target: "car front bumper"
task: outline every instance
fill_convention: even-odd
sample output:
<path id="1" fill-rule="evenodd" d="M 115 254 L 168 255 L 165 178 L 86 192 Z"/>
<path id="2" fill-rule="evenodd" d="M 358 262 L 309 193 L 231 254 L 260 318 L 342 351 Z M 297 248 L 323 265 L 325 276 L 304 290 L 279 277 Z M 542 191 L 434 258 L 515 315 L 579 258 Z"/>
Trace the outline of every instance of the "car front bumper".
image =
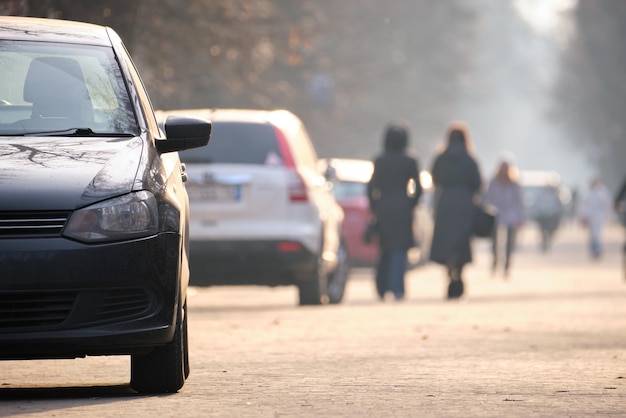
<path id="1" fill-rule="evenodd" d="M 180 291 L 179 267 L 180 261 L 180 235 L 173 233 L 163 233 L 153 237 L 127 242 L 93 245 L 86 245 L 60 238 L 0 240 L 0 359 L 61 358 L 82 357 L 86 355 L 130 354 L 143 353 L 172 340 L 174 331 Z"/>

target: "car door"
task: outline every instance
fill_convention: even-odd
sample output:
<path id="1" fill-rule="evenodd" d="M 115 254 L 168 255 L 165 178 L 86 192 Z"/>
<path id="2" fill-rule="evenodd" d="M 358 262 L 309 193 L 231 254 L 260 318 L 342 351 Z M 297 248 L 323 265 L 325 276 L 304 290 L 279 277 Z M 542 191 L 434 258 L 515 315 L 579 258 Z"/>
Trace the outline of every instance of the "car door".
<path id="1" fill-rule="evenodd" d="M 156 152 L 156 140 L 163 139 L 163 133 L 158 125 L 152 105 L 140 76 L 128 52 L 117 35 L 113 32 L 109 32 L 116 54 L 121 57 L 120 64 L 123 71 L 127 72 L 127 80 L 131 83 L 128 87 L 131 98 L 136 105 L 135 109 L 137 118 L 147 145 L 152 148 L 144 155 L 148 155 L 147 160 L 142 163 L 148 165 L 145 172 L 150 173 L 148 178 L 139 180 L 137 188 L 143 188 L 142 181 L 150 181 L 160 183 L 164 192 L 168 196 L 170 201 L 178 207 L 179 213 L 176 232 L 181 236 L 180 260 L 181 264 L 181 275 L 180 279 L 181 295 L 185 295 L 189 280 L 188 256 L 189 252 L 189 202 L 184 183 L 186 177 L 185 168 L 181 163 L 177 152 L 171 152 L 160 154 Z"/>

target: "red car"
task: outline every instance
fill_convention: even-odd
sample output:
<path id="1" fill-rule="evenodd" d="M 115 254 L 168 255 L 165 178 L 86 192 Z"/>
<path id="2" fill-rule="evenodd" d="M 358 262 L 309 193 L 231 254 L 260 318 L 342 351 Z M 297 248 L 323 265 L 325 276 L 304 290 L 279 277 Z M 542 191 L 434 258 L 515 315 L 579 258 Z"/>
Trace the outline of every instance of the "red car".
<path id="1" fill-rule="evenodd" d="M 373 172 L 373 164 L 370 160 L 333 158 L 320 160 L 320 168 L 332 184 L 332 191 L 337 201 L 344 211 L 343 235 L 345 239 L 349 257 L 353 265 L 368 266 L 374 266 L 377 262 L 379 254 L 377 242 L 366 243 L 363 238 L 367 227 L 372 217 L 367 196 L 367 184 Z M 409 266 L 414 267 L 427 262 L 433 224 L 429 200 L 432 180 L 428 172 L 422 171 L 420 175 L 421 183 L 424 190 L 424 196 L 416 209 L 414 228 L 417 246 L 409 250 Z"/>

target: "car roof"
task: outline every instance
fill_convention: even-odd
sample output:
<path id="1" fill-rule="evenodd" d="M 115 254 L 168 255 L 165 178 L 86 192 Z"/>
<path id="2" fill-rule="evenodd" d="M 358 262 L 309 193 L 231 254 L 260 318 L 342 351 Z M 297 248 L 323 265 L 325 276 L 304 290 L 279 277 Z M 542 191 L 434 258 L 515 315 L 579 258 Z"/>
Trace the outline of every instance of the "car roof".
<path id="1" fill-rule="evenodd" d="M 335 178 L 341 181 L 368 182 L 372 175 L 374 167 L 372 161 L 361 159 L 339 158 L 329 158 L 325 160 L 326 164 L 330 164 L 335 170 Z"/>
<path id="2" fill-rule="evenodd" d="M 268 110 L 258 109 L 215 108 L 197 108 L 193 109 L 159 110 L 156 112 L 158 120 L 163 120 L 169 115 L 185 115 L 194 117 L 198 117 L 210 120 L 213 122 L 232 122 L 255 123 L 270 123 L 285 128 L 291 125 L 300 123 L 299 119 L 290 111 L 283 109 Z"/>
<path id="3" fill-rule="evenodd" d="M 9 16 L 8 16 L 0 16 L 0 39 L 11 40 L 40 41 L 110 46 L 111 42 L 108 35 L 106 27 L 93 24 L 71 21 L 67 20 Z"/>
<path id="4" fill-rule="evenodd" d="M 295 114 L 288 110 L 283 109 L 267 110 L 260 109 L 216 108 L 198 108 L 196 109 L 156 110 L 155 114 L 159 122 L 164 122 L 168 115 L 176 115 L 196 117 L 209 120 L 213 123 L 229 122 L 236 123 L 267 124 L 277 127 L 288 137 L 292 137 L 296 136 L 303 126 L 302 122 Z"/>

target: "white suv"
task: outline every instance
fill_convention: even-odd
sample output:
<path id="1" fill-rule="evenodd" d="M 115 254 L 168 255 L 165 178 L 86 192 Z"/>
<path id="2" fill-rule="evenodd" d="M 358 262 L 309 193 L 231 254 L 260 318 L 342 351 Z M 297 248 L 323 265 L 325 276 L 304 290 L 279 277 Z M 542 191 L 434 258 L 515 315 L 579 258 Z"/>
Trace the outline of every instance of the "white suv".
<path id="1" fill-rule="evenodd" d="M 185 162 L 188 179 L 186 186 L 190 201 L 190 264 L 192 285 L 254 284 L 259 285 L 297 285 L 299 289 L 299 304 L 340 303 L 343 297 L 349 266 L 346 248 L 341 236 L 343 212 L 335 200 L 324 177 L 318 170 L 318 157 L 303 124 L 297 116 L 287 110 L 193 109 L 156 113 L 162 123 L 170 113 L 201 117 L 212 121 L 212 137 L 210 147 L 180 152 L 181 161 Z"/>

